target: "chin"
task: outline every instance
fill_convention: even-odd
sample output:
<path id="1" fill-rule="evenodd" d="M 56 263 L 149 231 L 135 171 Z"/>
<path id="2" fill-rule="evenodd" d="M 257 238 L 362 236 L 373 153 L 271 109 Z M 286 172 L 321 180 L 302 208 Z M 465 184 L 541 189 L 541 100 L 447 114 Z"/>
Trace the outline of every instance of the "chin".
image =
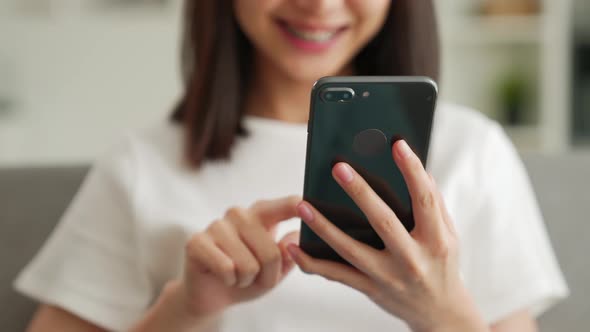
<path id="1" fill-rule="evenodd" d="M 335 66 L 333 61 L 326 63 L 312 63 L 308 60 L 305 61 L 286 63 L 282 67 L 293 80 L 303 82 L 310 82 L 312 83 L 325 76 L 335 76 L 343 72 L 344 65 L 339 66 Z"/>

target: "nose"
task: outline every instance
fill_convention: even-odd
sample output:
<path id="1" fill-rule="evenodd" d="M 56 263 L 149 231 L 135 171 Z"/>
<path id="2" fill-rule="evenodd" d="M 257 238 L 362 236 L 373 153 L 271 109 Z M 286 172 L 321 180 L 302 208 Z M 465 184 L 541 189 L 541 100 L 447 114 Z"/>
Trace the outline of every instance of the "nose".
<path id="1" fill-rule="evenodd" d="M 295 5 L 303 11 L 309 14 L 314 14 L 319 15 L 333 11 L 338 8 L 342 6 L 345 0 L 295 0 Z"/>

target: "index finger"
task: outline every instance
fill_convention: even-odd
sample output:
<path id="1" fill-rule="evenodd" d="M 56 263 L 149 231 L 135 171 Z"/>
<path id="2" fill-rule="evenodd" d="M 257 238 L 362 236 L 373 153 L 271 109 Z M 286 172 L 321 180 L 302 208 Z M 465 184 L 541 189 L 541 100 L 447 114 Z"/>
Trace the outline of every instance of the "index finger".
<path id="1" fill-rule="evenodd" d="M 287 197 L 271 200 L 262 200 L 257 202 L 251 207 L 251 211 L 261 222 L 264 227 L 268 229 L 281 222 L 296 217 L 297 215 L 296 206 L 302 200 L 300 196 L 289 196 Z"/>
<path id="2" fill-rule="evenodd" d="M 362 211 L 375 231 L 382 240 L 387 248 L 392 251 L 399 252 L 410 250 L 413 244 L 410 236 L 406 229 L 395 213 L 369 185 L 363 177 L 352 167 L 348 163 L 340 162 L 334 166 L 332 173 L 338 183 Z"/>

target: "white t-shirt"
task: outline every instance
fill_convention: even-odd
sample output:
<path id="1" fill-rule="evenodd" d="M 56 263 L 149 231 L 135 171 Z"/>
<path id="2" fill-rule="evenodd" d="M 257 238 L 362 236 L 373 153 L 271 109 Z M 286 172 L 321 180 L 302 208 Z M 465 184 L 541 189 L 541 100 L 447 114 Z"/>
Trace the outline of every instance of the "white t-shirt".
<path id="1" fill-rule="evenodd" d="M 207 162 L 199 171 L 186 169 L 182 162 L 182 131 L 178 126 L 167 123 L 128 136 L 94 166 L 64 217 L 43 248 L 16 280 L 16 289 L 40 301 L 57 305 L 109 330 L 125 330 L 138 320 L 158 295 L 166 281 L 179 276 L 182 270 L 184 246 L 190 235 L 205 229 L 210 222 L 222 216 L 228 207 L 237 205 L 246 207 L 258 200 L 302 193 L 306 147 L 306 126 L 249 116 L 244 120 L 251 136 L 238 139 L 230 161 Z M 528 178 L 515 150 L 499 126 L 477 113 L 456 106 L 441 104 L 437 109 L 431 143 L 428 168 L 437 181 L 456 225 L 461 241 L 461 270 L 466 284 L 486 319 L 492 323 L 520 309 L 529 308 L 537 315 L 569 292 L 557 264 Z M 404 323 L 376 306 L 364 295 L 346 286 L 294 269 L 281 284 L 260 299 L 230 307 L 224 314 L 222 331 L 255 331 L 259 332 L 318 331 L 409 331 Z M 299 227 L 299 220 L 295 219 L 280 224 L 277 237 Z"/>

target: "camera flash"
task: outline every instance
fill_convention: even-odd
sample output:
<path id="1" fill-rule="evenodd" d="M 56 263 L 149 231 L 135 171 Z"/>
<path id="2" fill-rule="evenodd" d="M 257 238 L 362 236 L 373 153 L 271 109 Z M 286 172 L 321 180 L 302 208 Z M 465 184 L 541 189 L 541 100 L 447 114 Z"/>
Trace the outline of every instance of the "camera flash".
<path id="1" fill-rule="evenodd" d="M 370 93 L 368 91 L 364 91 L 362 94 L 362 97 L 365 98 L 369 97 Z"/>

